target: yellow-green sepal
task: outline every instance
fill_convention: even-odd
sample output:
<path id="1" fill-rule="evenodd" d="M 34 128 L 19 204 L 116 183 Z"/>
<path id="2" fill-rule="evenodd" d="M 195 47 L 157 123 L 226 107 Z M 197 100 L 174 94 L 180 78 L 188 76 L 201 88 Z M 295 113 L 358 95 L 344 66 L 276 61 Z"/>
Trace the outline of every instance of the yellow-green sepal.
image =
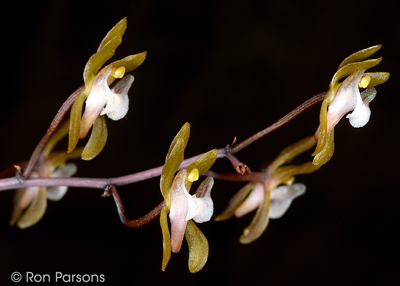
<path id="1" fill-rule="evenodd" d="M 209 252 L 209 246 L 208 241 L 204 234 L 200 230 L 192 220 L 188 220 L 185 232 L 185 237 L 187 241 L 189 249 L 189 260 L 188 265 L 190 273 L 195 273 L 199 271 L 203 268 L 207 261 Z"/>
<path id="2" fill-rule="evenodd" d="M 315 165 L 321 166 L 328 162 L 332 157 L 334 152 L 334 127 L 324 138 L 323 144 L 319 144 L 318 143 L 317 148 L 313 154 L 314 158 L 312 163 Z M 318 142 L 319 143 L 321 139 L 321 136 Z M 322 127 L 321 129 L 321 134 L 322 136 Z"/>
<path id="3" fill-rule="evenodd" d="M 179 138 L 183 140 L 184 146 L 183 144 L 183 149 L 185 148 L 188 142 L 190 135 L 190 124 L 187 122 L 186 122 L 174 138 L 170 145 L 169 149 L 166 156 L 166 162 L 171 155 L 171 153 L 177 143 L 177 141 Z"/>
<path id="4" fill-rule="evenodd" d="M 281 152 L 278 156 L 273 162 L 272 165 L 272 169 L 275 169 L 280 166 L 286 163 L 288 163 L 294 158 L 298 155 L 304 152 L 312 147 L 316 144 L 316 142 L 313 136 L 311 136 L 303 139 L 287 147 L 283 150 Z"/>
<path id="5" fill-rule="evenodd" d="M 345 58 L 341 63 L 338 68 L 339 69 L 344 66 L 350 63 L 357 62 L 365 59 L 369 57 L 379 50 L 380 49 L 382 45 L 376 45 L 371 47 L 370 47 L 356 52 Z"/>
<path id="6" fill-rule="evenodd" d="M 373 72 L 371 73 L 364 73 L 364 76 L 369 76 L 371 79 L 367 87 L 365 88 L 370 88 L 384 83 L 385 82 L 389 79 L 390 75 L 388 72 Z"/>
<path id="7" fill-rule="evenodd" d="M 169 228 L 168 224 L 168 220 L 167 218 L 169 210 L 164 206 L 161 211 L 160 216 L 160 225 L 162 230 L 163 244 L 163 252 L 162 267 L 162 271 L 165 271 L 167 265 L 170 259 L 171 255 L 171 244 Z"/>
<path id="8" fill-rule="evenodd" d="M 78 95 L 78 96 L 72 106 L 70 114 L 69 135 L 68 152 L 72 152 L 75 148 L 80 138 L 80 126 L 82 114 L 82 111 L 84 103 L 89 94 L 86 88 Z"/>
<path id="9" fill-rule="evenodd" d="M 91 160 L 94 158 L 101 152 L 105 145 L 107 140 L 108 135 L 107 124 L 106 126 L 105 116 L 98 116 L 93 125 L 91 135 L 82 153 L 81 159 L 86 160 Z"/>
<path id="10" fill-rule="evenodd" d="M 209 170 L 211 167 L 215 162 L 217 158 L 217 149 L 213 149 L 204 154 L 195 160 L 190 164 L 186 167 L 187 172 L 188 174 L 194 169 L 198 169 L 198 175 L 200 176 Z M 187 191 L 188 190 L 189 190 L 192 183 L 192 182 L 187 179 L 186 179 L 185 183 Z"/>
<path id="11" fill-rule="evenodd" d="M 108 60 L 114 55 L 116 48 L 120 45 L 122 41 L 122 37 L 125 31 L 127 26 L 127 21 L 125 17 L 111 29 L 102 41 L 96 53 L 91 56 L 86 65 L 83 74 L 84 80 L 86 87 L 90 87 L 92 82 L 94 78 L 97 73 L 107 60 Z"/>
<path id="12" fill-rule="evenodd" d="M 67 118 L 52 136 L 48 141 L 45 146 L 42 152 L 44 158 L 47 158 L 53 149 L 56 144 L 68 134 L 69 130 L 69 126 L 70 122 Z"/>
<path id="13" fill-rule="evenodd" d="M 184 150 L 188 142 L 190 134 L 190 123 L 185 123 L 173 140 L 171 144 L 166 157 L 166 161 L 163 167 L 160 179 L 160 187 L 162 194 L 164 198 L 164 203 L 169 209 L 170 205 L 170 191 L 175 174 L 178 169 L 184 158 Z"/>
<path id="14" fill-rule="evenodd" d="M 362 69 L 365 71 L 377 65 L 381 62 L 382 58 L 382 57 L 375 59 L 367 60 L 360 62 L 350 63 L 340 68 L 334 75 L 331 81 L 331 86 L 334 86 L 338 84 L 339 80 L 351 74 L 357 70 Z"/>
<path id="15" fill-rule="evenodd" d="M 269 216 L 270 196 L 270 192 L 264 189 L 264 199 L 262 203 L 258 209 L 252 221 L 249 226 L 245 228 L 239 240 L 243 244 L 247 244 L 252 242 L 261 236 L 267 227 L 269 222 Z"/>
<path id="16" fill-rule="evenodd" d="M 122 66 L 126 67 L 125 68 L 125 72 L 129 72 L 135 69 L 141 65 L 144 61 L 146 58 L 147 52 L 144 52 L 133 55 L 130 55 L 120 60 L 115 61 L 110 64 L 115 68 L 118 68 Z"/>
<path id="17" fill-rule="evenodd" d="M 300 165 L 292 165 L 280 167 L 274 171 L 273 172 L 273 183 L 271 187 L 269 188 L 274 189 L 279 185 L 283 183 L 286 184 L 290 184 L 294 182 L 294 176 L 297 175 L 304 174 L 308 174 L 317 171 L 320 167 L 319 165 L 315 165 L 311 162 L 307 162 Z"/>

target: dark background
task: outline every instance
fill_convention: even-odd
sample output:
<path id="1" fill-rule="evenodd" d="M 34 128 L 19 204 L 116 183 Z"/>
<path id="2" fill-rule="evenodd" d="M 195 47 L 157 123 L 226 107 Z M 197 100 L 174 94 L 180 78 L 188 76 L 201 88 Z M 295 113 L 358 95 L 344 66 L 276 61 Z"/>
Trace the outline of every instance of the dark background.
<path id="1" fill-rule="evenodd" d="M 394 285 L 400 282 L 398 257 L 399 253 L 399 149 L 398 115 L 399 11 L 396 1 L 142 1 L 52 1 L 10 2 L 2 17 L 2 111 L 0 117 L 2 168 L 28 158 L 62 103 L 82 82 L 83 67 L 109 29 L 124 17 L 128 17 L 128 28 L 113 60 L 148 50 L 147 60 L 134 73 L 135 81 L 130 92 L 130 111 L 124 119 L 116 122 L 108 120 L 109 140 L 101 155 L 91 162 L 79 162 L 79 177 L 115 177 L 162 165 L 171 140 L 186 121 L 191 123 L 191 136 L 186 152 L 186 158 L 228 144 L 236 135 L 239 141 L 271 124 L 314 94 L 325 91 L 340 62 L 351 53 L 376 44 L 384 44 L 375 57 L 383 56 L 383 62 L 373 70 L 391 72 L 391 79 L 378 89 L 378 95 L 371 104 L 372 116 L 365 128 L 353 129 L 345 119 L 335 129 L 336 151 L 332 160 L 315 174 L 295 178 L 307 185 L 307 193 L 295 201 L 287 213 L 281 219 L 272 221 L 261 238 L 249 245 L 241 245 L 238 240 L 243 228 L 250 223 L 252 215 L 223 222 L 209 222 L 199 226 L 210 242 L 209 260 L 203 270 L 193 275 L 187 269 L 188 250 L 185 241 L 180 254 L 173 254 L 165 273 L 161 271 L 162 247 L 161 230 L 157 221 L 142 229 L 129 229 L 121 224 L 113 200 L 101 197 L 102 191 L 90 189 L 71 189 L 60 203 L 49 202 L 45 216 L 37 225 L 25 230 L 7 226 L 12 206 L 13 191 L 0 192 L 0 285 L 12 284 L 9 277 L 14 271 L 53 275 L 57 270 L 66 274 L 104 274 L 108 285 L 191 284 L 254 285 L 352 285 L 360 283 L 371 285 Z M 286 146 L 314 133 L 318 125 L 319 107 L 315 107 L 288 125 L 240 152 L 237 156 L 254 170 L 272 159 Z M 119 189 L 130 218 L 141 217 L 162 200 L 158 178 Z M 217 181 L 212 192 L 216 213 L 221 212 L 230 198 L 243 184 Z M 231 171 L 228 161 L 219 160 L 212 169 L 219 171 Z M 58 148 L 67 148 L 65 141 Z"/>

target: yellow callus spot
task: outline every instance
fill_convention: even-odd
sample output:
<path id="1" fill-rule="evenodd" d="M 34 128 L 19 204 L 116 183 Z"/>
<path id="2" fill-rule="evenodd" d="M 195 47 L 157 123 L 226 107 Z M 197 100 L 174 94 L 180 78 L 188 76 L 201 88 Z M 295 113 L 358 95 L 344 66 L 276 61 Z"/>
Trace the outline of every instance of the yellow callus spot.
<path id="1" fill-rule="evenodd" d="M 366 76 L 362 77 L 359 83 L 359 87 L 362 88 L 366 88 L 369 84 L 371 80 L 371 77 L 369 76 Z"/>
<path id="2" fill-rule="evenodd" d="M 126 67 L 122 66 L 116 69 L 113 68 L 111 75 L 116 78 L 122 78 L 124 76 L 125 72 L 125 68 Z"/>
<path id="3" fill-rule="evenodd" d="M 192 169 L 188 175 L 187 180 L 191 182 L 197 181 L 199 178 L 199 170 L 197 168 L 193 168 L 195 169 Z"/>

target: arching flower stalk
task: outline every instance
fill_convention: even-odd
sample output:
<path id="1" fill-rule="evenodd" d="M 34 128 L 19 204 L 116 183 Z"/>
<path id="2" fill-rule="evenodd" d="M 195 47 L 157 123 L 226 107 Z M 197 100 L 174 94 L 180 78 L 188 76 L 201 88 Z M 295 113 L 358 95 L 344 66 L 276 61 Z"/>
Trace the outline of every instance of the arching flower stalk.
<path id="1" fill-rule="evenodd" d="M 59 201 L 66 194 L 68 187 L 64 186 L 58 186 L 56 187 L 30 187 L 17 190 L 14 199 L 14 205 L 10 221 L 10 226 L 15 224 L 22 229 L 27 228 L 37 223 L 43 216 L 47 207 L 47 199 L 55 201 Z M 47 143 L 32 172 L 30 177 L 71 177 L 77 172 L 77 166 L 73 163 L 66 163 L 67 160 L 81 157 L 82 148 L 78 148 L 69 154 L 67 151 L 52 151 L 55 145 L 68 134 L 69 124 L 67 120 L 57 131 Z"/>
<path id="2" fill-rule="evenodd" d="M 114 120 L 119 120 L 125 116 L 129 107 L 129 100 L 127 94 L 134 80 L 133 76 L 129 75 L 124 76 L 125 73 L 133 70 L 142 64 L 146 56 L 146 52 L 128 56 L 120 60 L 115 61 L 101 69 L 101 68 L 114 54 L 117 47 L 121 44 L 123 35 L 127 26 L 127 21 L 125 17 L 111 29 L 105 37 L 98 48 L 97 52 L 91 56 L 85 67 L 83 75 L 84 81 L 84 88 L 75 101 L 71 109 L 71 115 L 68 152 L 72 152 L 76 146 L 79 140 L 85 138 L 89 130 L 93 125 L 91 136 L 82 153 L 82 159 L 86 160 L 90 160 L 97 156 L 104 147 L 107 140 L 108 133 L 104 115 Z M 120 79 L 119 82 L 110 90 L 109 86 L 116 79 Z M 82 116 L 82 113 L 84 103 L 86 103 L 85 110 Z"/>
<path id="3" fill-rule="evenodd" d="M 349 120 L 351 125 L 356 128 L 363 127 L 369 120 L 371 112 L 369 108 L 369 104 L 376 95 L 376 89 L 374 87 L 387 81 L 389 77 L 389 73 L 385 72 L 379 72 L 367 73 L 366 71 L 380 63 L 382 58 L 366 60 L 364 60 L 372 55 L 381 48 L 381 44 L 357 52 L 346 58 L 339 66 L 338 70 L 333 77 L 330 83 L 329 90 L 322 104 L 320 114 L 320 124 L 314 136 L 318 143 L 313 155 L 314 157 L 313 164 L 318 165 L 322 165 L 329 161 L 334 152 L 334 127 L 345 114 L 352 111 L 352 113 L 346 116 Z M 338 82 L 346 76 L 348 77 L 343 81 Z M 360 93 L 360 88 L 366 90 Z"/>
<path id="4" fill-rule="evenodd" d="M 320 168 L 309 162 L 299 165 L 293 165 L 281 166 L 284 164 L 290 162 L 293 158 L 309 149 L 316 144 L 313 137 L 308 137 L 284 149 L 280 154 L 264 171 L 266 175 L 264 182 L 258 182 L 254 181 L 250 182 L 240 189 L 238 193 L 230 200 L 225 210 L 214 219 L 217 221 L 225 220 L 233 216 L 240 217 L 256 209 L 258 209 L 250 225 L 244 231 L 240 238 L 240 242 L 245 244 L 250 243 L 260 237 L 267 227 L 270 218 L 279 218 L 286 212 L 294 198 L 304 194 L 306 188 L 305 185 L 297 183 L 293 185 L 295 175 L 312 173 Z"/>
<path id="5" fill-rule="evenodd" d="M 162 172 L 160 183 L 161 192 L 164 198 L 164 206 L 160 214 L 160 224 L 162 229 L 163 239 L 163 253 L 162 270 L 164 271 L 169 261 L 172 252 L 176 253 L 180 251 L 184 234 L 189 247 L 189 269 L 192 273 L 200 271 L 204 266 L 208 257 L 208 242 L 206 238 L 193 221 L 200 223 L 209 221 L 213 213 L 213 204 L 210 195 L 211 189 L 213 185 L 213 177 L 207 177 L 200 185 L 194 195 L 189 194 L 190 189 L 193 182 L 198 180 L 199 176 L 206 172 L 213 164 L 217 157 L 217 150 L 214 149 L 202 155 L 185 168 L 181 170 L 175 175 L 184 158 L 184 150 L 187 144 L 190 134 L 190 126 L 187 122 L 177 134 L 170 146 Z M 171 224 L 171 235 L 169 230 L 167 217 L 169 213 Z"/>

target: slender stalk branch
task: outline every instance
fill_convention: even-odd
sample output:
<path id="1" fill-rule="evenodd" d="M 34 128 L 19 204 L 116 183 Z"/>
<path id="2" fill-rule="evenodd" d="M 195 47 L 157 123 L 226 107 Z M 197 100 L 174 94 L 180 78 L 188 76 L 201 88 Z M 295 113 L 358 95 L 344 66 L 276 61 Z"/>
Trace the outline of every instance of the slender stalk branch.
<path id="1" fill-rule="evenodd" d="M 34 166 L 42 151 L 46 144 L 61 124 L 69 111 L 78 95 L 82 92 L 84 86 L 82 86 L 69 96 L 58 111 L 45 134 L 39 142 L 34 150 L 26 167 L 23 172 L 23 177 L 28 178 Z"/>
<path id="2" fill-rule="evenodd" d="M 109 189 L 109 191 L 106 191 L 105 196 L 110 195 L 110 191 L 112 195 L 116 204 L 121 222 L 126 226 L 130 228 L 139 228 L 144 226 L 150 223 L 159 217 L 161 210 L 164 206 L 163 201 L 157 205 L 154 209 L 144 216 L 138 219 L 133 220 L 129 220 L 127 216 L 121 199 L 117 190 L 117 188 L 115 185 L 111 185 Z"/>
<path id="3" fill-rule="evenodd" d="M 24 181 L 17 177 L 0 179 L 0 191 L 14 189 L 36 186 L 65 186 L 104 189 L 112 185 L 120 186 L 129 184 L 160 176 L 162 171 L 163 166 L 161 166 L 133 174 L 112 178 L 40 178 L 27 178 L 40 154 L 48 140 L 59 126 L 76 98 L 82 90 L 83 86 L 70 96 L 60 109 L 45 135 L 41 140 L 35 149 L 23 174 Z M 237 159 L 233 154 L 238 152 L 252 143 L 257 140 L 288 123 L 302 113 L 323 100 L 327 92 L 325 92 L 313 96 L 282 118 L 270 126 L 232 147 L 228 145 L 217 150 L 217 158 L 228 158 L 239 174 L 224 175 L 224 178 L 220 177 L 220 179 L 229 180 L 246 181 L 251 178 L 248 167 Z M 180 169 L 184 168 L 203 154 L 199 155 L 186 159 L 181 164 Z M 258 180 L 259 176 L 256 172 L 253 180 Z M 239 178 L 247 171 L 245 177 Z M 217 179 L 219 175 L 214 173 Z"/>
<path id="4" fill-rule="evenodd" d="M 270 126 L 260 131 L 232 147 L 230 153 L 234 154 L 246 147 L 255 141 L 276 130 L 288 123 L 304 112 L 317 104 L 322 101 L 325 97 L 327 92 L 325 92 L 315 95 L 306 101 L 286 115 Z"/>
<path id="5" fill-rule="evenodd" d="M 203 174 L 206 176 L 210 176 L 216 179 L 227 181 L 242 181 L 240 182 L 247 181 L 256 181 L 263 182 L 266 180 L 267 174 L 264 172 L 255 172 L 242 174 L 238 173 L 218 173 L 211 170 L 208 171 Z"/>

